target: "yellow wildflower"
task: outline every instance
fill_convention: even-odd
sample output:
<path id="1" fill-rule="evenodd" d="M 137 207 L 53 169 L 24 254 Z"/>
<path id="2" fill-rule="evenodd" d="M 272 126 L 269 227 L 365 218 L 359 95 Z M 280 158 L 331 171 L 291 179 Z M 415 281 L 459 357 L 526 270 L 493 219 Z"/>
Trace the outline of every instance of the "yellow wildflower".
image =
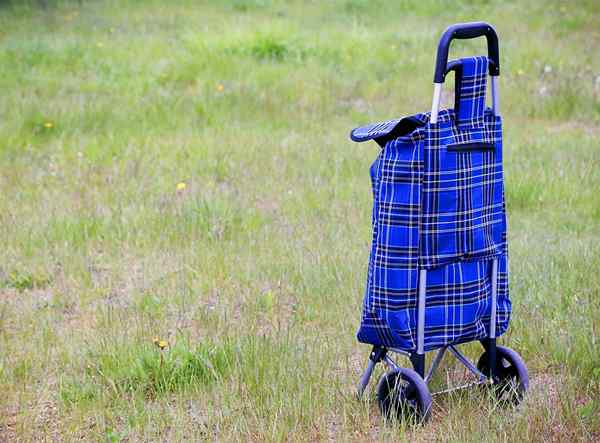
<path id="1" fill-rule="evenodd" d="M 183 191 L 186 187 L 187 186 L 185 182 L 178 182 L 176 186 L 177 191 Z"/>
<path id="2" fill-rule="evenodd" d="M 52 122 L 48 121 L 43 124 L 43 126 L 48 129 L 49 129 L 53 128 L 54 124 Z"/>
<path id="3" fill-rule="evenodd" d="M 169 344 L 168 341 L 157 338 L 159 337 L 154 337 L 153 342 L 157 347 L 161 350 L 165 349 Z"/>
<path id="4" fill-rule="evenodd" d="M 223 92 L 224 90 L 224 85 L 219 83 L 216 88 L 218 92 Z"/>

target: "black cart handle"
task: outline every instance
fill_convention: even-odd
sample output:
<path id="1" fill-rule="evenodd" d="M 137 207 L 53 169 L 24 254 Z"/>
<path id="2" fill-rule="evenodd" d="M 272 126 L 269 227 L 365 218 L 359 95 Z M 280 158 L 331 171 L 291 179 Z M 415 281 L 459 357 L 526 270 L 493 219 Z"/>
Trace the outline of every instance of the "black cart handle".
<path id="1" fill-rule="evenodd" d="M 488 54 L 488 58 L 493 62 L 489 64 L 489 72 L 491 76 L 498 76 L 500 71 L 499 60 L 499 51 L 498 38 L 495 30 L 490 24 L 483 22 L 473 22 L 469 23 L 462 23 L 453 25 L 447 28 L 445 32 L 441 36 L 437 51 L 434 79 L 434 83 L 443 83 L 445 79 L 450 43 L 454 39 L 471 39 L 483 36 L 487 38 Z"/>

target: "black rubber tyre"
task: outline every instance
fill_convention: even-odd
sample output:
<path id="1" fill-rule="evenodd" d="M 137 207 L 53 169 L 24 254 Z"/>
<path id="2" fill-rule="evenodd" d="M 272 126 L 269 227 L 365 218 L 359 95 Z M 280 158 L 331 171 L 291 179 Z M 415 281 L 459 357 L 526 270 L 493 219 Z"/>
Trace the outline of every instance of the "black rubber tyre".
<path id="1" fill-rule="evenodd" d="M 497 346 L 496 373 L 497 377 L 493 391 L 500 402 L 507 405 L 511 404 L 514 405 L 520 403 L 529 386 L 528 370 L 523 360 L 517 352 L 509 348 L 501 346 Z M 485 374 L 489 373 L 488 355 L 485 351 L 480 357 L 476 367 Z"/>
<path id="2" fill-rule="evenodd" d="M 432 399 L 431 395 L 427 386 L 423 379 L 414 370 L 406 368 L 399 368 L 388 372 L 383 375 L 380 380 L 377 387 L 377 396 L 379 407 L 383 416 L 389 419 L 395 417 L 401 420 L 406 419 L 411 420 L 417 423 L 423 423 L 427 421 L 431 415 Z"/>

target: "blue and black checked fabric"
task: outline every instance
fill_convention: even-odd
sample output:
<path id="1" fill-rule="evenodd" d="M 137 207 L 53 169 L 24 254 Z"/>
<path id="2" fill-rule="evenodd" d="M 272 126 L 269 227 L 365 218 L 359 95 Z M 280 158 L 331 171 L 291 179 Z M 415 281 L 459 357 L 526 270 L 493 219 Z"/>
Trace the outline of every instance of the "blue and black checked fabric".
<path id="1" fill-rule="evenodd" d="M 462 60 L 460 73 L 457 77 L 457 82 L 456 86 L 457 90 L 455 108 L 457 115 L 457 124 L 460 129 L 484 128 L 484 117 L 488 60 L 485 56 L 471 57 L 466 61 Z"/>
<path id="2" fill-rule="evenodd" d="M 373 196 L 373 234 L 362 320 L 357 337 L 362 342 L 412 351 L 416 350 L 418 275 L 420 269 L 428 269 L 426 297 L 425 350 L 485 338 L 489 331 L 492 259 L 497 258 L 499 262 L 497 293 L 497 335 L 504 333 L 508 327 L 511 305 L 508 295 L 508 271 L 506 237 L 506 221 L 503 189 L 501 119 L 484 107 L 487 66 L 487 57 L 462 58 L 462 71 L 457 94 L 460 100 L 455 109 L 441 110 L 436 124 L 429 123 L 429 114 L 419 114 L 405 118 L 420 123 L 417 128 L 387 141 L 371 168 Z M 403 118 L 353 131 L 352 138 L 358 141 L 386 138 L 382 128 L 393 131 Z"/>

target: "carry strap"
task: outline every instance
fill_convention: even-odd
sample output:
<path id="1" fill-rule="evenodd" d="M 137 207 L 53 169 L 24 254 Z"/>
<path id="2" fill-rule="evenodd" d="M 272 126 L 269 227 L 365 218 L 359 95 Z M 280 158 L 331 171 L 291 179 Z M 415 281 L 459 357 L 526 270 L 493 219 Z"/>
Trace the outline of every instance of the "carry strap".
<path id="1" fill-rule="evenodd" d="M 484 126 L 484 117 L 486 93 L 486 86 L 488 67 L 488 58 L 484 56 L 461 58 L 461 71 L 456 78 L 456 85 L 455 110 L 457 117 L 458 128 L 463 129 L 480 128 Z"/>

